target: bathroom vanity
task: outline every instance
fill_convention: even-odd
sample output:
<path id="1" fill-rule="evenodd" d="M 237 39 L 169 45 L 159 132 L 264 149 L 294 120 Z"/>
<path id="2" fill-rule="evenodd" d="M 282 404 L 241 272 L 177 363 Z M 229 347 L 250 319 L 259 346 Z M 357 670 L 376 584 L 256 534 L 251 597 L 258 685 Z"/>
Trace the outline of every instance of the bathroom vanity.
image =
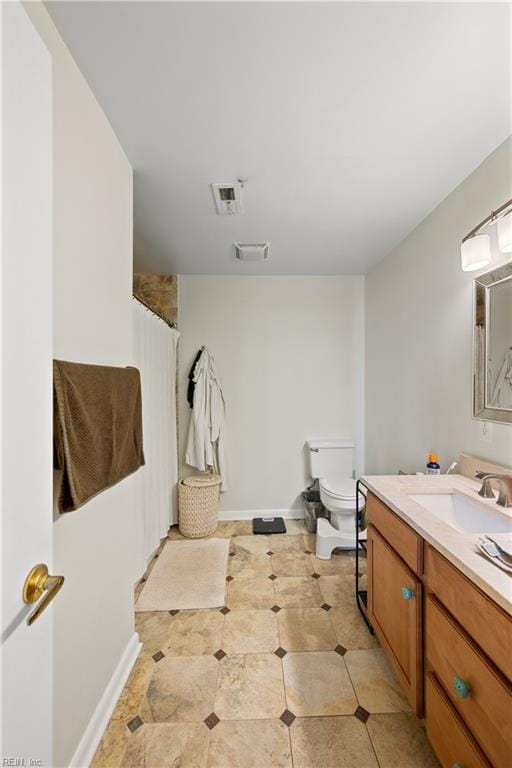
<path id="1" fill-rule="evenodd" d="M 368 525 L 368 616 L 414 711 L 425 718 L 427 733 L 443 768 L 509 768 L 512 764 L 512 575 L 500 570 L 477 553 L 475 546 L 478 534 L 512 530 L 512 510 L 499 509 L 494 500 L 483 500 L 477 494 L 479 484 L 459 475 L 431 477 L 375 476 L 362 478 L 369 491 L 366 508 Z"/>

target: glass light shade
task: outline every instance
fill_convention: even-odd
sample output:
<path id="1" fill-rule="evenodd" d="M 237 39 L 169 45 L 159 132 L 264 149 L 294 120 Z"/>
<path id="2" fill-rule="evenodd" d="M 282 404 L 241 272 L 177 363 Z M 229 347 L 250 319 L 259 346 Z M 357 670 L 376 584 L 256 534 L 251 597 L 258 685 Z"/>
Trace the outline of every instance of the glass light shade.
<path id="1" fill-rule="evenodd" d="M 498 240 L 500 250 L 504 253 L 508 253 L 512 252 L 512 211 L 509 211 L 508 213 L 498 220 L 497 224 Z"/>
<path id="2" fill-rule="evenodd" d="M 489 235 L 483 234 L 472 236 L 461 244 L 461 263 L 463 271 L 472 271 L 483 268 L 490 263 L 491 259 L 490 240 Z"/>

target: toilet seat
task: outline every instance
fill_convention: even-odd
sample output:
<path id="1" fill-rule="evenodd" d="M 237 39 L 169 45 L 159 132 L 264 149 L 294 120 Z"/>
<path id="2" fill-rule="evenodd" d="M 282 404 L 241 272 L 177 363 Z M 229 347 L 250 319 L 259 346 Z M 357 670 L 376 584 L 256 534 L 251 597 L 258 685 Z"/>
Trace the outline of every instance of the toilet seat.
<path id="1" fill-rule="evenodd" d="M 355 501 L 356 497 L 356 482 L 353 478 L 336 475 L 320 478 L 320 488 L 330 495 L 331 497 L 345 501 Z"/>

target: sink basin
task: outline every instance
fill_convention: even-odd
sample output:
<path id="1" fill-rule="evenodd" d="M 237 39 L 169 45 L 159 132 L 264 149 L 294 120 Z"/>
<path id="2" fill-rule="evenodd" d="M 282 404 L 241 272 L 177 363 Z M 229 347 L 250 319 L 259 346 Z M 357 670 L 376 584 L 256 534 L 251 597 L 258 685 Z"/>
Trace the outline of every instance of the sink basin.
<path id="1" fill-rule="evenodd" d="M 489 508 L 471 500 L 463 495 L 455 493 L 422 493 L 418 494 L 411 494 L 410 498 L 441 520 L 460 532 L 485 534 L 489 533 L 512 532 L 512 517 L 495 509 Z"/>

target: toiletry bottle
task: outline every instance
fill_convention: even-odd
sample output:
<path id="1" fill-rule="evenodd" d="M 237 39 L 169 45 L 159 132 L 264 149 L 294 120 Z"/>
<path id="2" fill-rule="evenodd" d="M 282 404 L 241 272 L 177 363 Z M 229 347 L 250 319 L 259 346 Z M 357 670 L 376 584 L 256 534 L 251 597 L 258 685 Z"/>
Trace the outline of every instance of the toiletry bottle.
<path id="1" fill-rule="evenodd" d="M 439 475 L 441 471 L 440 469 L 440 465 L 438 462 L 438 456 L 432 452 L 428 457 L 428 462 L 426 466 L 426 475 Z"/>

